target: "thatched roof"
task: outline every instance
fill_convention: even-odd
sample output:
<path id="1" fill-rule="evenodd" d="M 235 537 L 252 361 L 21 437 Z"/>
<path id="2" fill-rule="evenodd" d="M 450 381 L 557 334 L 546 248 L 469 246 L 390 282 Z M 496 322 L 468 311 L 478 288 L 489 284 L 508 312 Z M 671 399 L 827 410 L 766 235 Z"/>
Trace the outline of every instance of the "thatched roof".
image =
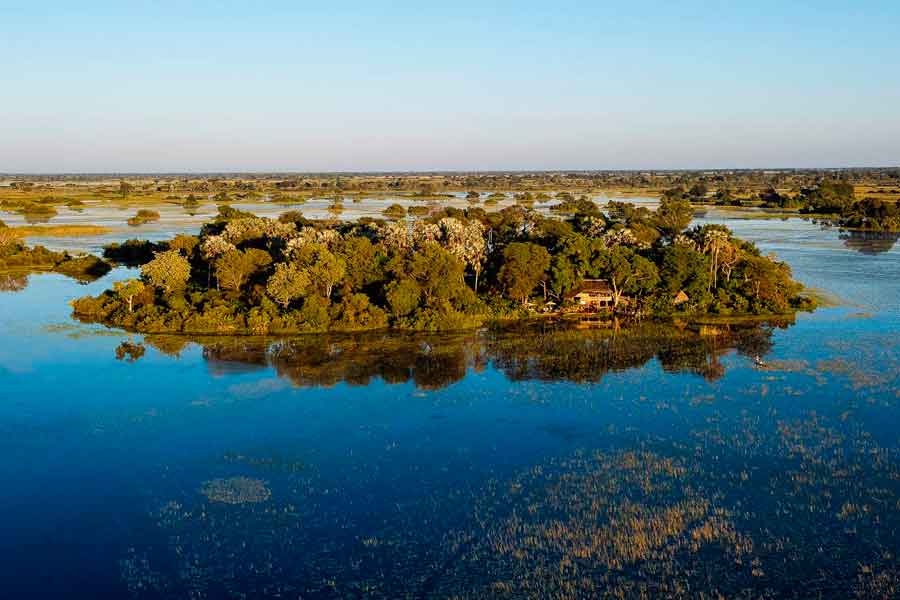
<path id="1" fill-rule="evenodd" d="M 573 290 L 573 295 L 583 292 L 607 294 L 612 294 L 613 291 L 608 281 L 603 279 L 584 279 L 579 287 L 578 287 Z"/>
<path id="2" fill-rule="evenodd" d="M 581 282 L 581 286 L 578 289 L 579 292 L 603 292 L 612 293 L 612 288 L 607 280 L 603 279 L 586 279 Z"/>

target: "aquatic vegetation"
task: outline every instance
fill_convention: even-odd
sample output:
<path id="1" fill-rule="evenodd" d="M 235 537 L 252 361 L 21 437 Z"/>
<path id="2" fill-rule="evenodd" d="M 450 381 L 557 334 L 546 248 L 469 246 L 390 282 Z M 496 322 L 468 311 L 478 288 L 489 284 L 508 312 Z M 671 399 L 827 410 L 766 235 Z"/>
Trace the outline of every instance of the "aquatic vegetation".
<path id="1" fill-rule="evenodd" d="M 74 237 L 103 235 L 110 232 L 109 228 L 103 226 L 82 224 L 72 224 L 70 225 L 30 225 L 9 227 L 4 230 L 4 234 L 20 239 L 30 237 L 59 237 L 63 238 Z M 0 237 L 0 245 L 2 245 L 2 237 Z"/>
<path id="2" fill-rule="evenodd" d="M 698 494 L 689 483 L 693 478 L 684 462 L 646 452 L 598 453 L 588 456 L 580 454 L 555 464 L 535 468 L 508 482 L 509 492 L 490 488 L 479 502 L 494 503 L 504 494 L 512 505 L 499 520 L 496 507 L 482 507 L 495 517 L 481 521 L 484 532 L 471 539 L 438 582 L 437 595 L 450 594 L 460 576 L 491 583 L 470 589 L 459 597 L 512 597 L 545 598 L 588 597 L 600 594 L 614 597 L 685 595 L 692 586 L 691 564 L 702 556 L 708 561 L 714 555 L 719 569 L 730 571 L 730 579 L 751 576 L 752 539 L 737 530 L 732 513 Z M 711 595 L 727 582 L 723 577 L 705 589 Z"/>
<path id="3" fill-rule="evenodd" d="M 216 479 L 205 482 L 199 492 L 211 501 L 229 504 L 240 504 L 266 502 L 271 496 L 271 490 L 266 486 L 266 481 L 241 476 L 225 479 Z"/>
<path id="4" fill-rule="evenodd" d="M 128 225 L 133 226 L 138 226 L 160 220 L 160 214 L 156 211 L 145 209 L 139 209 L 136 214 L 127 220 Z"/>
<path id="5" fill-rule="evenodd" d="M 387 207 L 383 212 L 384 216 L 393 219 L 399 219 L 405 217 L 407 213 L 407 211 L 402 205 L 394 203 Z"/>

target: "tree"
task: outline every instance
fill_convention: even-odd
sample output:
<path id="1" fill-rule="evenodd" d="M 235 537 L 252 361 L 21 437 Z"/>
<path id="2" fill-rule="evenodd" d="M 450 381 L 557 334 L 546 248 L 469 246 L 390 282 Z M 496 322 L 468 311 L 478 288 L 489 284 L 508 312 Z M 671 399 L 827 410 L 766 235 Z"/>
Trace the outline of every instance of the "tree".
<path id="1" fill-rule="evenodd" d="M 4 226 L 0 228 L 0 248 L 1 248 L 7 245 L 11 245 L 19 240 L 14 234 L 13 230 L 10 228 Z"/>
<path id="2" fill-rule="evenodd" d="M 168 243 L 169 249 L 172 250 L 177 250 L 181 252 L 186 256 L 190 257 L 194 250 L 199 245 L 199 239 L 195 236 L 183 234 L 179 234 Z"/>
<path id="3" fill-rule="evenodd" d="M 703 238 L 703 251 L 710 256 L 710 275 L 709 290 L 718 287 L 718 275 L 721 270 L 726 280 L 730 280 L 731 272 L 741 256 L 740 251 L 732 244 L 730 231 L 726 228 L 715 226 L 706 226 Z"/>
<path id="4" fill-rule="evenodd" d="M 741 262 L 741 289 L 746 296 L 750 297 L 757 303 L 756 312 L 768 311 L 775 312 L 785 312 L 789 307 L 790 301 L 803 287 L 792 279 L 790 267 L 785 263 L 773 260 L 767 257 L 747 255 Z"/>
<path id="5" fill-rule="evenodd" d="M 659 282 L 659 273 L 655 264 L 629 248 L 620 246 L 602 252 L 592 260 L 593 275 L 606 278 L 610 283 L 613 290 L 613 305 L 617 308 L 624 294 L 642 295 L 653 289 Z"/>
<path id="6" fill-rule="evenodd" d="M 360 293 L 346 295 L 338 307 L 339 319 L 342 327 L 349 329 L 378 328 L 386 326 L 388 317 L 382 309 L 372 304 L 366 294 Z"/>
<path id="7" fill-rule="evenodd" d="M 216 277 L 224 288 L 235 291 L 239 291 L 247 278 L 263 267 L 271 263 L 271 257 L 266 251 L 251 248 L 246 250 L 231 250 L 217 259 L 215 265 Z"/>
<path id="8" fill-rule="evenodd" d="M 329 299 L 335 286 L 346 276 L 346 262 L 327 249 L 324 245 L 317 243 L 309 243 L 296 248 L 293 252 L 295 262 L 307 275 L 311 283 L 317 287 L 324 298 Z"/>
<path id="9" fill-rule="evenodd" d="M 676 243 L 663 249 L 660 271 L 662 286 L 670 299 L 680 291 L 684 291 L 689 297 L 693 305 L 700 305 L 707 296 L 710 281 L 709 272 L 709 259 L 689 245 Z"/>
<path id="10" fill-rule="evenodd" d="M 126 280 L 113 283 L 113 288 L 119 297 L 127 302 L 129 313 L 133 313 L 133 303 L 134 297 L 141 294 L 145 289 L 144 283 L 138 279 L 130 279 Z"/>
<path id="11" fill-rule="evenodd" d="M 383 212 L 386 217 L 394 219 L 400 219 L 406 216 L 407 211 L 402 205 L 394 203 L 387 207 Z"/>
<path id="12" fill-rule="evenodd" d="M 656 212 L 655 219 L 656 225 L 663 234 L 672 239 L 687 228 L 693 218 L 693 209 L 689 201 L 683 198 L 668 194 L 664 194 L 660 201 L 660 205 Z"/>
<path id="13" fill-rule="evenodd" d="M 418 307 L 421 296 L 421 290 L 414 280 L 410 279 L 394 280 L 388 285 L 386 295 L 387 301 L 392 313 L 398 316 L 404 316 L 410 314 Z"/>
<path id="14" fill-rule="evenodd" d="M 422 249 L 414 254 L 408 265 L 408 275 L 418 284 L 426 305 L 433 305 L 443 302 L 449 302 L 463 299 L 472 293 L 464 281 L 464 266 L 462 261 L 436 243 L 432 242 L 426 244 Z"/>
<path id="15" fill-rule="evenodd" d="M 700 201 L 704 200 L 708 193 L 708 189 L 706 185 L 702 182 L 697 182 L 692 186 L 688 192 L 688 194 L 693 200 Z"/>
<path id="16" fill-rule="evenodd" d="M 533 290 L 542 279 L 550 265 L 550 256 L 546 249 L 542 246 L 528 242 L 515 242 L 508 245 L 503 251 L 503 264 L 497 276 L 510 297 L 521 301 L 524 306 Z"/>
<path id="17" fill-rule="evenodd" d="M 553 254 L 550 271 L 551 288 L 558 297 L 562 297 L 580 283 L 589 264 L 592 251 L 590 240 L 581 234 L 570 234 L 560 240 Z"/>
<path id="18" fill-rule="evenodd" d="M 345 281 L 354 292 L 360 290 L 384 279 L 384 265 L 386 258 L 381 248 L 371 242 L 368 238 L 360 236 L 349 236 L 340 245 L 336 254 L 346 262 L 346 270 Z"/>
<path id="19" fill-rule="evenodd" d="M 448 217 L 440 220 L 438 224 L 442 232 L 442 239 L 445 249 L 465 263 L 472 271 L 474 275 L 474 290 L 477 292 L 480 273 L 486 257 L 486 244 L 484 236 L 484 226 L 478 221 L 473 220 L 465 224 L 458 219 Z"/>
<path id="20" fill-rule="evenodd" d="M 184 288 L 190 278 L 191 271 L 190 262 L 176 250 L 155 253 L 154 259 L 144 265 L 141 270 L 142 276 L 153 286 L 164 290 L 167 294 Z"/>
<path id="21" fill-rule="evenodd" d="M 289 263 L 278 263 L 275 271 L 268 281 L 266 288 L 268 294 L 285 309 L 289 306 L 291 302 L 305 295 L 310 287 L 310 279 L 306 272 Z"/>

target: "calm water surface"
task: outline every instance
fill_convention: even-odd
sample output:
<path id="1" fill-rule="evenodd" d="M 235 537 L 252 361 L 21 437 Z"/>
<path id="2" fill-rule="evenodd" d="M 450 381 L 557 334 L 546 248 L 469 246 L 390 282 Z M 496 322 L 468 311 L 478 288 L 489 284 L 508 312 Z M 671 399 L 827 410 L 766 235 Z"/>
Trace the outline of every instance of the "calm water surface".
<path id="1" fill-rule="evenodd" d="M 682 596 L 716 592 L 732 597 L 895 597 L 900 579 L 900 391 L 900 250 L 889 241 L 851 238 L 800 220 L 729 219 L 711 210 L 704 220 L 722 222 L 792 264 L 798 279 L 840 300 L 840 304 L 786 323 L 740 329 L 720 339 L 650 330 L 637 334 L 602 332 L 469 333 L 428 339 L 389 337 L 211 340 L 129 337 L 147 349 L 138 360 L 117 360 L 115 350 L 129 335 L 71 321 L 67 300 L 107 288 L 123 269 L 87 286 L 56 275 L 32 275 L 21 291 L 0 293 L 0 532 L 0 598 L 372 598 Z"/>

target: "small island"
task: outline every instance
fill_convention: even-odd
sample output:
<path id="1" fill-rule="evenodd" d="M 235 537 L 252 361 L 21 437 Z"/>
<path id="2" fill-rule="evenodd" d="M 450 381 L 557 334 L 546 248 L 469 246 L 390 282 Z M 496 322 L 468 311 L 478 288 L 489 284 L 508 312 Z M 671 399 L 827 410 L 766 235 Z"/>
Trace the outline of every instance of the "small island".
<path id="1" fill-rule="evenodd" d="M 311 222 L 294 210 L 273 221 L 227 207 L 196 236 L 180 235 L 168 242 L 156 243 L 135 240 L 106 248 L 106 259 L 140 268 L 141 277 L 119 282 L 106 292 L 72 302 L 76 318 L 145 333 L 226 334 L 268 334 L 385 329 L 440 331 L 476 327 L 491 322 L 599 313 L 634 320 L 680 316 L 784 314 L 813 307 L 786 263 L 762 255 L 753 244 L 735 238 L 725 226 L 707 225 L 688 229 L 694 211 L 688 201 L 665 197 L 656 212 L 620 203 L 605 215 L 593 202 L 572 201 L 560 220 L 517 205 L 490 214 L 478 206 L 464 210 L 449 208 L 416 221 L 361 220 L 353 223 Z"/>
<path id="2" fill-rule="evenodd" d="M 866 195 L 861 198 L 857 196 L 855 186 L 847 180 L 824 178 L 814 184 L 802 186 L 794 193 L 778 190 L 773 185 L 748 197 L 742 198 L 736 195 L 727 187 L 722 187 L 710 196 L 705 185 L 699 183 L 686 190 L 683 186 L 663 191 L 663 198 L 683 198 L 695 203 L 737 207 L 748 206 L 789 211 L 825 220 L 842 228 L 864 231 L 900 231 L 900 204 L 897 199 L 897 190 L 878 190 L 882 195 Z"/>
<path id="3" fill-rule="evenodd" d="M 22 242 L 16 229 L 8 227 L 0 220 L 0 274 L 26 275 L 32 272 L 56 272 L 83 281 L 92 281 L 108 273 L 111 267 L 107 262 L 93 255 L 73 255 L 67 252 L 52 251 L 42 246 L 28 247 Z"/>

